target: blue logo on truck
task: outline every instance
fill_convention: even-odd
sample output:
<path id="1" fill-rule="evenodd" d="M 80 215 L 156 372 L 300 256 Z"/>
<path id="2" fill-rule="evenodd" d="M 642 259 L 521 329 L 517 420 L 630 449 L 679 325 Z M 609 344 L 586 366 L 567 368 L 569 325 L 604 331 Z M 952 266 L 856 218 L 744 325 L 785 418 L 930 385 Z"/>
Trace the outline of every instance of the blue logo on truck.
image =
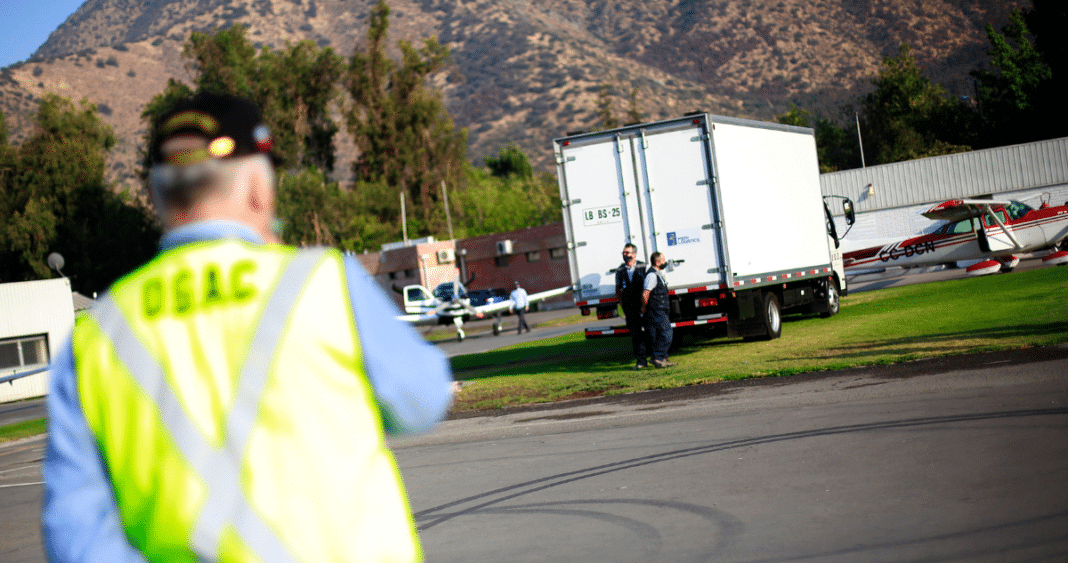
<path id="1" fill-rule="evenodd" d="M 689 244 L 700 243 L 700 234 L 694 229 L 690 229 L 687 231 L 683 231 L 681 235 L 677 232 L 670 232 L 666 234 L 667 246 L 677 246 Z"/>

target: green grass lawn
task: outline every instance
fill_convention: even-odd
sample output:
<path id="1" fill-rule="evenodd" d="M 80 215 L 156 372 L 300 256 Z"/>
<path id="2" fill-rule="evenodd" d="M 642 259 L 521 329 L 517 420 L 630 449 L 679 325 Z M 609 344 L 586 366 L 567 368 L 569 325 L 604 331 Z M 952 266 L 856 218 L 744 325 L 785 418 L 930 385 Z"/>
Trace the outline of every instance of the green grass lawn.
<path id="1" fill-rule="evenodd" d="M 1068 343 L 1068 268 L 1046 268 L 1032 271 L 915 285 L 851 295 L 843 299 L 841 313 L 833 318 L 786 318 L 781 339 L 765 342 L 744 342 L 739 339 L 686 339 L 673 358 L 679 365 L 668 369 L 633 371 L 629 338 L 585 340 L 581 333 L 519 345 L 491 352 L 453 358 L 454 377 L 467 382 L 457 399 L 456 410 L 481 409 L 745 378 L 777 376 L 858 366 L 894 363 L 935 356 Z"/>
<path id="2" fill-rule="evenodd" d="M 42 434 L 47 431 L 47 419 L 41 418 L 8 425 L 0 426 L 0 443 Z"/>
<path id="3" fill-rule="evenodd" d="M 739 339 L 684 339 L 681 349 L 672 357 L 680 365 L 660 370 L 633 371 L 629 338 L 585 339 L 581 332 L 561 337 L 520 344 L 490 352 L 452 358 L 455 377 L 465 383 L 453 410 L 482 409 L 757 377 L 775 377 L 815 371 L 901 362 L 937 356 L 1068 343 L 1068 268 L 1044 268 L 1039 270 L 900 287 L 844 297 L 840 314 L 827 320 L 816 317 L 786 318 L 781 339 L 764 342 L 744 342 Z M 43 419 L 0 428 L 0 441 L 38 434 L 46 431 Z M 584 318 L 577 315 L 558 320 L 554 324 L 582 322 Z"/>

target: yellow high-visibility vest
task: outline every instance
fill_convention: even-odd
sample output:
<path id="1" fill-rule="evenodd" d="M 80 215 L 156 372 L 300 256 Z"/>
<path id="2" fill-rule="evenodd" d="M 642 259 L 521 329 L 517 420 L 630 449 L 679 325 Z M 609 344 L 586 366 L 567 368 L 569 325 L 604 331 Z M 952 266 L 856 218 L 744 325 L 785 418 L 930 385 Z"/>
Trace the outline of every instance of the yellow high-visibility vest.
<path id="1" fill-rule="evenodd" d="M 79 316 L 72 339 L 80 403 L 107 466 L 128 540 L 151 561 L 412 562 L 423 558 L 396 464 L 385 443 L 380 415 L 366 375 L 340 254 L 326 249 L 302 250 L 222 240 L 182 246 L 164 253 L 122 280 L 87 314 Z"/>

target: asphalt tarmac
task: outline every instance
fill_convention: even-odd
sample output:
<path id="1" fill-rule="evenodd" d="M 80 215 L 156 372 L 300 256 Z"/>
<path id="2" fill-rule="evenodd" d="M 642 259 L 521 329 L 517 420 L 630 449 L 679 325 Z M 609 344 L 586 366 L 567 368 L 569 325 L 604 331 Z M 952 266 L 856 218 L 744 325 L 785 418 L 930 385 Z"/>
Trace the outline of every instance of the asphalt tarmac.
<path id="1" fill-rule="evenodd" d="M 498 415 L 449 420 L 433 435 L 393 442 L 430 562 L 649 561 L 784 562 L 941 561 L 979 562 L 1044 561 L 1063 563 L 1068 555 L 1068 367 L 1068 346 L 1035 350 L 976 355 L 773 380 L 704 386 L 501 411 Z"/>
<path id="2" fill-rule="evenodd" d="M 390 441 L 403 475 L 429 562 L 641 561 L 794 562 L 922 561 L 999 562 L 1009 561 L 1064 562 L 1068 553 L 1068 372 L 1068 346 L 934 359 L 779 379 L 702 386 L 520 408 L 447 421 L 429 435 Z M 0 562 L 36 563 L 44 560 L 38 530 L 42 437 L 0 445 Z"/>

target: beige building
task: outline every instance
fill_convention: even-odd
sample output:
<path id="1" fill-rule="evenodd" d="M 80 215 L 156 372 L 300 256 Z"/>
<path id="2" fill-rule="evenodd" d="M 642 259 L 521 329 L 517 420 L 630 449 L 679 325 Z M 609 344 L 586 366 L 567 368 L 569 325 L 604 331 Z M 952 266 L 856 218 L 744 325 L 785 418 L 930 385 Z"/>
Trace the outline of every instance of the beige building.
<path id="1" fill-rule="evenodd" d="M 562 222 L 552 224 L 471 238 L 441 241 L 430 238 L 388 244 L 379 252 L 357 254 L 357 259 L 384 290 L 391 295 L 399 306 L 403 305 L 400 291 L 407 285 L 421 285 L 431 290 L 440 283 L 458 280 L 465 282 L 471 279 L 468 289 L 499 289 L 510 291 L 518 280 L 529 294 L 570 285 L 570 277 Z M 574 304 L 569 293 L 546 301 L 542 306 L 565 307 Z"/>

